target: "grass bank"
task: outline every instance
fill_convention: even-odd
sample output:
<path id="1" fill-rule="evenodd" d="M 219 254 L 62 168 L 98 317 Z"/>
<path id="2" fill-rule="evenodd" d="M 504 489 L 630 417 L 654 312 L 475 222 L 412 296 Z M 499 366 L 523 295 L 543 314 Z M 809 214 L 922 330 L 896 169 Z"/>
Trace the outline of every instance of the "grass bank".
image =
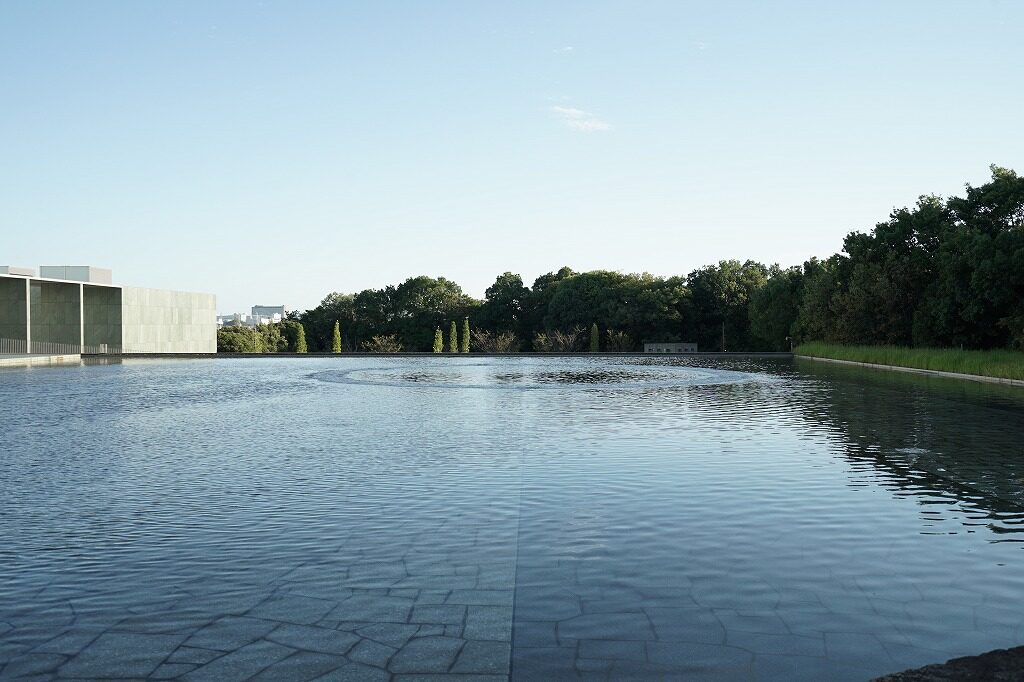
<path id="1" fill-rule="evenodd" d="M 1001 350 L 980 351 L 936 348 L 912 348 L 893 346 L 852 346 L 812 342 L 801 345 L 794 349 L 794 354 L 824 358 L 893 366 L 967 374 L 1006 379 L 1024 380 L 1024 352 Z"/>

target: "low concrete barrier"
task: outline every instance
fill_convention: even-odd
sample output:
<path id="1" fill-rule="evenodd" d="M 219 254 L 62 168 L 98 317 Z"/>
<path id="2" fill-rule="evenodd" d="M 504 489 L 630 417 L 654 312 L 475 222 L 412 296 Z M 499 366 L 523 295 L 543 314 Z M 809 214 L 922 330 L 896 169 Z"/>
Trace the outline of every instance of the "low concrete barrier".
<path id="1" fill-rule="evenodd" d="M 81 355 L 75 354 L 41 355 L 39 354 L 22 354 L 18 355 L 0 355 L 0 367 L 6 368 L 13 367 L 50 366 L 77 365 L 81 363 Z"/>

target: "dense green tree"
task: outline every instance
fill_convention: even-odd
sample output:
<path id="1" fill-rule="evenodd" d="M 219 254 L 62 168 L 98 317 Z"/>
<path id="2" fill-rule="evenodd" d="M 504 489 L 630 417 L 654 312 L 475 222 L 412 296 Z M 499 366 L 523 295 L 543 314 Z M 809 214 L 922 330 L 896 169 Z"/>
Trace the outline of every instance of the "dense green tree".
<path id="1" fill-rule="evenodd" d="M 597 324 L 593 323 L 590 330 L 590 336 L 589 351 L 593 353 L 599 352 L 600 339 L 599 330 Z"/>
<path id="2" fill-rule="evenodd" d="M 768 271 L 765 265 L 752 261 L 723 260 L 716 265 L 706 266 L 690 273 L 687 279 L 695 309 L 698 334 L 698 348 L 739 351 L 756 349 L 757 345 L 751 334 L 748 307 L 752 294 L 766 283 Z"/>
<path id="3" fill-rule="evenodd" d="M 333 353 L 342 353 L 342 338 L 339 321 L 335 321 L 332 334 L 331 351 Z"/>
<path id="4" fill-rule="evenodd" d="M 435 331 L 433 344 L 432 349 L 432 353 L 443 353 L 444 347 L 443 334 L 440 327 L 437 327 Z"/>
<path id="5" fill-rule="evenodd" d="M 270 323 L 271 324 L 257 325 L 256 330 L 260 353 L 271 353 L 286 352 L 288 349 L 288 343 L 282 332 L 280 324 Z"/>
<path id="6" fill-rule="evenodd" d="M 259 339 L 258 333 L 253 327 L 231 326 L 217 329 L 217 353 L 257 353 L 261 352 L 262 345 Z"/>
<path id="7" fill-rule="evenodd" d="M 459 349 L 461 353 L 470 353 L 470 325 L 469 318 L 465 317 L 463 320 L 461 340 Z"/>
<path id="8" fill-rule="evenodd" d="M 755 348 L 780 351 L 790 350 L 803 293 L 803 270 L 798 267 L 782 269 L 776 264 L 769 268 L 768 279 L 764 286 L 754 291 L 751 295 L 749 306 L 750 326 Z"/>
<path id="9" fill-rule="evenodd" d="M 455 353 L 473 336 L 466 333 L 460 345 L 456 320 L 471 316 L 482 341 L 474 347 L 496 347 L 497 339 L 518 339 L 538 350 L 585 350 L 587 337 L 577 335 L 577 329 L 606 329 L 605 349 L 635 350 L 645 341 L 696 341 L 702 350 L 748 350 L 787 349 L 790 340 L 954 346 L 973 348 L 1024 347 L 1024 180 L 1008 169 L 992 167 L 992 180 L 978 187 L 967 186 L 963 197 L 922 196 L 914 206 L 896 210 L 869 232 L 852 232 L 843 240 L 841 252 L 824 259 L 811 258 L 798 268 L 767 267 L 754 261 L 727 260 L 692 271 L 687 277 L 595 271 L 579 273 L 567 267 L 540 276 L 527 288 L 518 274 L 503 272 L 486 291 L 483 302 L 464 294 L 458 285 L 442 277 L 412 277 L 397 285 L 350 294 L 331 293 L 315 308 L 298 315 L 311 350 L 330 350 L 335 321 L 343 324 L 349 349 L 364 348 L 373 337 L 398 337 L 411 350 L 432 350 L 436 331 L 449 321 L 448 351 Z M 292 328 L 249 330 L 250 337 L 228 331 L 219 346 L 271 352 L 280 349 L 279 331 L 290 349 L 294 344 Z"/>
<path id="10" fill-rule="evenodd" d="M 279 326 L 280 333 L 284 340 L 284 347 L 279 349 L 282 352 L 297 352 L 306 353 L 308 350 L 303 324 L 292 318 L 288 318 L 274 326 Z M 298 350 L 301 342 L 302 350 Z"/>
<path id="11" fill-rule="evenodd" d="M 508 271 L 497 277 L 494 283 L 486 289 L 484 301 L 474 321 L 474 326 L 498 333 L 508 332 L 523 333 L 526 322 L 524 315 L 530 291 L 524 284 L 520 275 Z"/>

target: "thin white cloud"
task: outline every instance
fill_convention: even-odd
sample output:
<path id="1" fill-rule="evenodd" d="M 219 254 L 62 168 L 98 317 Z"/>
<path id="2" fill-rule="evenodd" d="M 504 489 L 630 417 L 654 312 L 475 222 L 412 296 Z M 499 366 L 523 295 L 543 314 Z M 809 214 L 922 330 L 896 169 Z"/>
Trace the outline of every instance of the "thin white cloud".
<path id="1" fill-rule="evenodd" d="M 569 128 L 580 132 L 602 132 L 612 130 L 612 125 L 600 119 L 593 113 L 576 108 L 555 105 L 551 107 L 551 111 Z"/>
<path id="2" fill-rule="evenodd" d="M 574 46 L 563 46 L 565 47 L 556 48 L 555 51 L 556 53 L 565 54 L 571 54 L 574 50 Z"/>

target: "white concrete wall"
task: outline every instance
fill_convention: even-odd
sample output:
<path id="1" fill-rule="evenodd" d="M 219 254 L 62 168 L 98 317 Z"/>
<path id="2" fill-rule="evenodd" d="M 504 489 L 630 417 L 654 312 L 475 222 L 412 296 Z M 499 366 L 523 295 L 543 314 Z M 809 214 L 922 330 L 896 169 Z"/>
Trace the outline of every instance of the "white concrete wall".
<path id="1" fill-rule="evenodd" d="M 122 309 L 123 353 L 216 353 L 216 297 L 211 294 L 194 293 L 131 287 L 122 287 Z"/>

